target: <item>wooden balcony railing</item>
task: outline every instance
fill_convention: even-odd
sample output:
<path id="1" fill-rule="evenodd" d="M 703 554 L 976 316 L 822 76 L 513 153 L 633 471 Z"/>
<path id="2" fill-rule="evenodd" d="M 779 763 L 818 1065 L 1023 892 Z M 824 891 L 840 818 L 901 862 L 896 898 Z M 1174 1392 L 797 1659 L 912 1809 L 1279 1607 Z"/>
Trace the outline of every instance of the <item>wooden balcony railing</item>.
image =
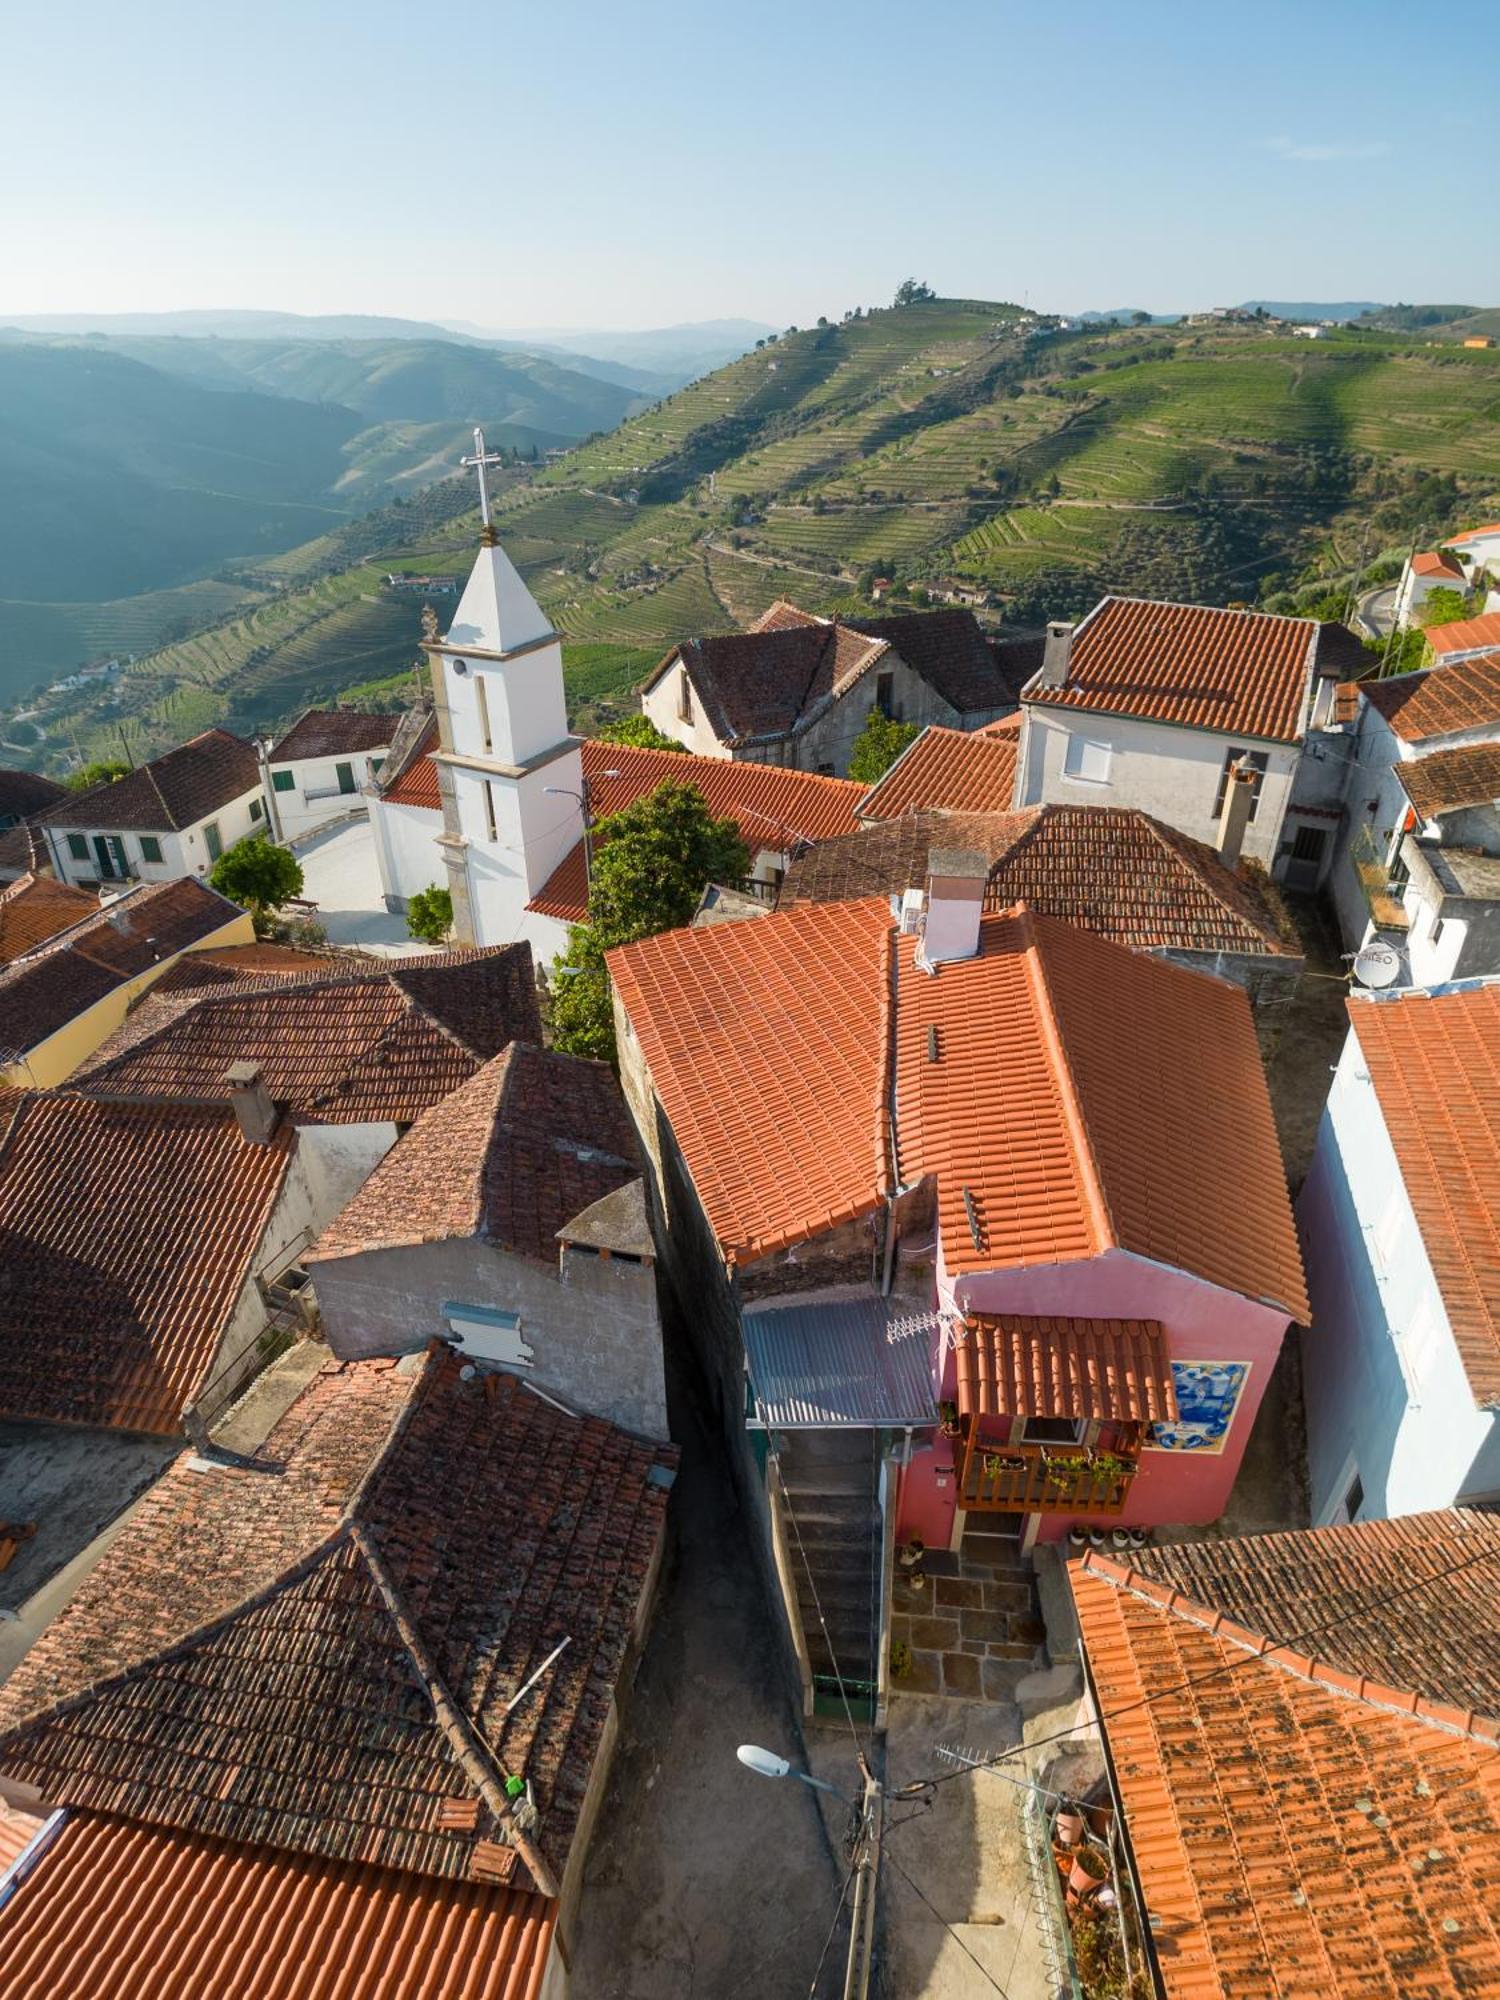
<path id="1" fill-rule="evenodd" d="M 1045 1512 L 1084 1516 L 1114 1515 L 1124 1511 L 1137 1464 L 1136 1454 L 1123 1450 L 1103 1454 L 1079 1447 L 992 1443 L 970 1433 L 966 1446 L 960 1502 L 965 1509 L 1016 1512 Z"/>

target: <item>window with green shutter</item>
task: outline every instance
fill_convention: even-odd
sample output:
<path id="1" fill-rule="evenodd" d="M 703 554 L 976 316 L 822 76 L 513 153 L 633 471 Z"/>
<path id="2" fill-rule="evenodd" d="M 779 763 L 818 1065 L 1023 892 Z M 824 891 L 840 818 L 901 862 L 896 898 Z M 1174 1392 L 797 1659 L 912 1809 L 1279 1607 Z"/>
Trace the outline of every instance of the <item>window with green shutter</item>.
<path id="1" fill-rule="evenodd" d="M 160 841 L 156 836 L 142 835 L 140 839 L 141 857 L 143 863 L 159 864 L 164 860 Z"/>
<path id="2" fill-rule="evenodd" d="M 79 833 L 71 833 L 67 836 L 69 853 L 73 859 L 88 862 L 91 858 L 91 850 L 86 836 Z"/>
<path id="3" fill-rule="evenodd" d="M 295 774 L 289 770 L 277 770 L 272 773 L 273 788 L 279 792 L 295 790 Z"/>
<path id="4" fill-rule="evenodd" d="M 261 820 L 264 810 L 262 799 L 257 795 L 251 799 L 249 809 L 250 817 L 253 822 Z"/>
<path id="5" fill-rule="evenodd" d="M 356 790 L 356 786 L 352 764 L 347 762 L 339 762 L 336 766 L 336 771 L 339 793 L 344 794 L 350 794 Z"/>

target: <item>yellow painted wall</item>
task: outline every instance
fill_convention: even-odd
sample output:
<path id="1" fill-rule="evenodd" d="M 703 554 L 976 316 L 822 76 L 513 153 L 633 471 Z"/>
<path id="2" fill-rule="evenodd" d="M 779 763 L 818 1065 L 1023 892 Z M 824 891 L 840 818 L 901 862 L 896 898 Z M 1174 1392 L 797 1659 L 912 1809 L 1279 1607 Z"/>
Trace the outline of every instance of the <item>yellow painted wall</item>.
<path id="1" fill-rule="evenodd" d="M 87 1061 L 123 1023 L 132 1004 L 185 954 L 176 952 L 110 992 L 33 1048 L 22 1062 L 6 1065 L 0 1072 L 6 1082 L 18 1088 L 52 1088 L 65 1081 L 83 1062 Z M 199 950 L 254 943 L 254 931 L 251 916 L 241 911 L 217 930 L 201 939 L 190 949 Z"/>

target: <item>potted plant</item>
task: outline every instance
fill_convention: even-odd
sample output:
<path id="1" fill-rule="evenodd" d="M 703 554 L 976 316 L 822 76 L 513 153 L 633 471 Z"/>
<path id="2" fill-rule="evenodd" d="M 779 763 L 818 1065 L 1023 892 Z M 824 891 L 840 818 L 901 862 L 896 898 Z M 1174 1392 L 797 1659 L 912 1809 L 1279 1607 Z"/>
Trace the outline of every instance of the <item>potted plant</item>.
<path id="1" fill-rule="evenodd" d="M 1074 1855 L 1068 1882 L 1068 1887 L 1081 1897 L 1089 1895 L 1108 1879 L 1110 1872 L 1109 1860 L 1103 1849 L 1091 1844 L 1081 1844 Z"/>
<path id="2" fill-rule="evenodd" d="M 1122 1457 L 1110 1451 L 1098 1451 L 1093 1454 L 1093 1470 L 1102 1477 L 1109 1479 L 1127 1479 L 1133 1476 L 1138 1468 L 1137 1461 Z"/>
<path id="3" fill-rule="evenodd" d="M 960 1435 L 959 1417 L 956 1402 L 945 1400 L 938 1404 L 941 1434 L 946 1438 L 955 1439 Z"/>
<path id="4" fill-rule="evenodd" d="M 1065 1803 L 1058 1808 L 1054 1817 L 1053 1829 L 1056 1842 L 1064 1848 L 1076 1848 L 1082 1840 L 1085 1822 L 1082 1810 L 1071 1804 Z"/>

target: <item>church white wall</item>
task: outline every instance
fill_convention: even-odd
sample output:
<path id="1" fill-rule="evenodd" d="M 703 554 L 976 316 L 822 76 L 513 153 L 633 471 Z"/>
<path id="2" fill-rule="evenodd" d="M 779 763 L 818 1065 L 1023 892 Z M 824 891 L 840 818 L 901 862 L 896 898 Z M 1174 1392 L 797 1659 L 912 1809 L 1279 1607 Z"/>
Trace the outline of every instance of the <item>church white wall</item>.
<path id="1" fill-rule="evenodd" d="M 431 886 L 446 886 L 446 871 L 442 854 L 436 843 L 444 828 L 440 810 L 386 802 L 373 796 L 367 802 L 375 836 L 375 844 L 382 891 L 388 910 L 401 911 L 413 895 Z"/>
<path id="2" fill-rule="evenodd" d="M 487 662 L 478 658 L 441 656 L 455 755 L 492 758 L 496 763 L 519 765 L 555 746 L 568 735 L 560 644 L 554 642 L 505 662 Z"/>

